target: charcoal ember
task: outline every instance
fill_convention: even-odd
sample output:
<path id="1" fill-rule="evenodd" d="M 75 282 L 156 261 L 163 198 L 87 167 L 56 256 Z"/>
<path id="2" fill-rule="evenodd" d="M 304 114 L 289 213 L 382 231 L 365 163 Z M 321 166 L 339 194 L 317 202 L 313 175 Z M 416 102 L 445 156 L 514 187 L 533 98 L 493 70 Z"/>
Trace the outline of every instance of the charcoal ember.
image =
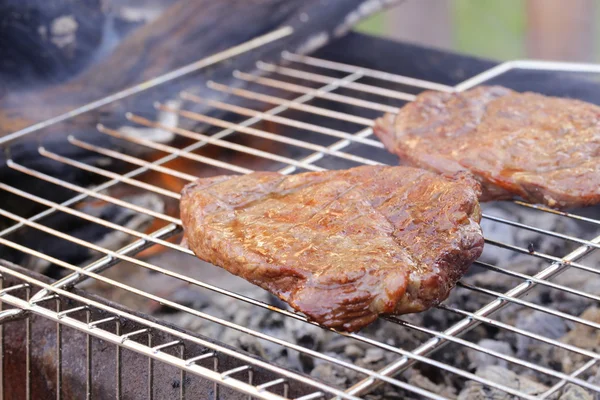
<path id="1" fill-rule="evenodd" d="M 571 268 L 560 275 L 555 280 L 555 282 L 567 287 L 576 289 L 589 294 L 596 295 L 600 292 L 600 280 L 598 276 L 575 268 Z M 583 313 L 590 304 L 590 299 L 585 297 L 571 294 L 557 290 L 550 291 L 550 299 L 553 305 L 557 310 L 576 315 Z M 590 256 L 579 262 L 588 266 L 595 266 L 600 265 L 600 255 L 597 251 Z"/>
<path id="2" fill-rule="evenodd" d="M 354 360 L 358 358 L 363 356 L 365 353 L 364 349 L 354 344 L 348 344 L 344 349 L 344 355 Z"/>
<path id="3" fill-rule="evenodd" d="M 323 345 L 337 336 L 316 326 L 310 325 L 298 320 L 285 317 L 280 314 L 242 302 L 236 302 L 233 308 L 231 299 L 225 296 L 211 296 L 208 302 L 204 304 L 204 294 L 195 302 L 200 305 L 199 310 L 208 314 L 272 336 L 314 350 L 323 351 Z M 299 371 L 310 373 L 315 367 L 314 359 L 265 340 L 260 340 L 252 336 L 239 331 L 222 326 L 182 312 L 161 314 L 161 318 L 180 326 L 210 337 L 218 337 L 223 341 L 239 348 L 277 363 Z M 244 285 L 235 291 L 262 302 L 269 303 L 270 295 L 261 289 Z M 206 264 L 206 273 L 214 272 L 219 276 L 224 272 Z M 186 301 L 189 304 L 195 300 L 191 297 Z M 190 296 L 194 295 L 197 290 L 190 290 Z"/>
<path id="4" fill-rule="evenodd" d="M 546 391 L 548 387 L 534 380 L 516 373 L 503 367 L 495 365 L 496 366 L 488 366 L 477 370 L 476 375 L 480 377 L 511 388 L 532 396 L 540 395 Z M 487 387 L 476 381 L 468 381 L 463 389 L 458 396 L 458 400 L 514 400 L 514 396 L 498 389 Z M 549 399 L 556 399 L 556 396 L 550 396 Z"/>
<path id="5" fill-rule="evenodd" d="M 593 396 L 585 390 L 579 386 L 568 383 L 561 392 L 560 396 L 557 400 L 594 400 L 594 396 Z"/>
<path id="6" fill-rule="evenodd" d="M 330 352 L 344 352 L 346 347 L 356 345 L 354 340 L 348 337 L 342 336 L 333 336 L 329 342 L 324 343 L 323 350 Z M 364 352 L 364 350 L 361 351 Z"/>
<path id="7" fill-rule="evenodd" d="M 152 221 L 154 217 L 124 208 L 119 208 L 119 212 L 115 214 L 111 221 L 137 231 L 144 231 Z M 158 196 L 150 193 L 145 193 L 129 196 L 125 196 L 123 200 L 139 207 L 159 213 L 164 213 L 165 209 L 164 201 Z M 124 246 L 131 241 L 131 236 L 121 231 L 113 230 L 96 243 L 100 246 L 112 250 L 116 250 Z M 100 218 L 106 218 L 106 214 L 97 209 L 94 213 L 94 207 L 84 207 L 82 211 Z"/>
<path id="8" fill-rule="evenodd" d="M 358 361 L 365 366 L 376 367 L 384 362 L 385 362 L 385 352 L 381 349 L 377 348 L 373 348 L 367 350 L 364 357 Z"/>
<path id="9" fill-rule="evenodd" d="M 484 270 L 484 271 L 464 278 L 467 283 L 478 286 L 484 287 L 491 290 L 498 291 L 504 291 L 515 286 L 523 280 L 506 274 L 501 273 L 491 270 Z M 518 273 L 528 275 L 534 275 L 541 270 L 535 263 L 530 262 L 530 257 L 526 260 L 520 260 L 511 262 L 502 268 Z M 489 302 L 489 296 L 487 298 Z"/>
<path id="10" fill-rule="evenodd" d="M 50 227 L 62 231 L 71 236 L 97 245 L 110 250 L 116 250 L 124 246 L 132 241 L 131 236 L 120 231 L 108 228 L 91 222 L 83 221 L 78 217 L 67 214 L 61 213 L 49 216 L 45 223 Z M 55 236 L 49 236 L 37 230 L 27 230 L 21 235 L 23 245 L 37 250 L 52 257 L 77 265 L 85 265 L 102 256 L 97 252 L 73 242 L 65 240 Z M 94 199 L 83 202 L 79 207 L 81 211 L 94 217 L 109 221 L 133 230 L 144 231 L 152 221 L 153 217 L 111 204 L 99 203 Z M 68 271 L 47 261 L 37 257 L 28 257 L 23 260 L 18 260 L 21 265 L 36 272 L 43 273 L 56 278 L 61 277 Z M 123 201 L 158 212 L 164 212 L 164 203 L 160 197 L 149 193 L 137 194 L 122 197 Z"/>
<path id="11" fill-rule="evenodd" d="M 379 319 L 365 329 L 362 333 L 367 336 L 375 338 L 384 343 L 392 346 L 396 346 L 409 349 L 417 346 L 427 339 L 429 336 L 424 333 L 395 324 L 383 321 Z M 425 313 L 416 314 L 404 315 L 403 319 L 416 325 L 422 326 Z"/>
<path id="12" fill-rule="evenodd" d="M 575 346 L 585 350 L 589 350 L 598 353 L 600 350 L 600 331 L 596 328 L 577 323 L 569 332 L 560 339 L 561 342 Z M 564 349 L 556 349 L 555 356 L 556 361 L 560 361 L 562 368 L 562 372 L 570 374 L 584 364 L 589 358 L 583 355 L 568 351 Z M 579 317 L 583 319 L 595 323 L 600 323 L 600 308 L 593 306 L 585 310 Z"/>
<path id="13" fill-rule="evenodd" d="M 188 286 L 183 287 L 179 288 L 172 294 L 171 299 L 179 304 L 192 308 L 196 310 L 202 310 L 206 308 L 211 304 L 212 300 L 210 296 L 207 293 L 198 291 L 193 288 Z M 166 310 L 157 310 L 160 311 L 168 311 Z"/>
<path id="14" fill-rule="evenodd" d="M 485 270 L 462 278 L 462 282 L 474 286 L 484 288 L 498 292 L 503 293 L 519 284 L 523 281 L 503 274 L 489 270 Z M 484 306 L 495 299 L 495 297 L 469 289 L 461 287 L 456 287 L 451 293 L 449 297 L 443 304 L 453 308 L 464 310 L 474 311 Z M 514 324 L 518 312 L 515 311 L 519 306 L 511 304 L 494 313 L 493 318 L 499 321 L 511 324 Z M 440 326 L 446 328 L 450 326 L 449 322 L 456 323 L 465 316 L 455 313 L 449 313 L 447 312 L 440 314 L 438 330 Z M 540 287 L 536 287 L 530 290 L 529 295 L 532 299 L 542 295 L 547 289 Z M 509 268 L 518 272 L 529 271 L 528 263 L 517 263 Z M 483 330 L 467 336 L 475 341 L 488 336 L 488 330 Z"/>
<path id="15" fill-rule="evenodd" d="M 482 210 L 485 214 L 543 229 L 567 234 L 580 237 L 587 233 L 582 226 L 570 219 L 550 213 L 537 212 L 510 202 L 482 203 Z M 528 249 L 532 247 L 535 251 L 558 256 L 563 255 L 567 251 L 573 250 L 577 245 L 548 235 L 542 235 L 532 231 L 511 226 L 483 218 L 481 222 L 481 227 L 487 238 Z M 526 260 L 531 264 L 540 266 L 546 264 L 544 260 L 535 258 L 525 254 L 505 250 L 495 246 L 486 246 L 480 260 L 493 264 L 505 265 L 518 260 Z"/>
<path id="16" fill-rule="evenodd" d="M 594 375 L 589 378 L 590 383 L 592 383 L 596 385 L 600 385 L 600 368 L 596 367 L 596 371 Z M 600 400 L 600 392 L 595 392 L 594 395 L 593 400 Z"/>
<path id="17" fill-rule="evenodd" d="M 257 338 L 250 336 L 240 336 L 237 340 L 236 345 L 243 350 L 249 353 L 257 355 L 263 358 L 267 356 L 264 348 L 261 343 Z"/>
<path id="18" fill-rule="evenodd" d="M 385 399 L 396 400 L 413 399 L 413 397 L 407 397 L 405 394 L 394 391 L 392 391 L 388 390 L 381 393 L 375 393 L 366 395 L 365 398 L 367 400 L 380 400 Z"/>
<path id="19" fill-rule="evenodd" d="M 408 383 L 449 399 L 457 399 L 457 392 L 448 375 L 445 375 L 442 382 L 436 383 L 427 377 L 418 369 L 410 369 L 405 373 Z"/>
<path id="20" fill-rule="evenodd" d="M 564 336 L 567 332 L 567 325 L 563 319 L 549 314 L 537 311 L 520 311 L 515 327 L 550 339 L 558 339 Z M 522 358 L 531 359 L 538 348 L 548 349 L 548 345 L 542 345 L 541 342 L 529 337 L 522 335 L 518 335 L 516 343 L 517 351 L 517 356 Z"/>
<path id="21" fill-rule="evenodd" d="M 467 350 L 467 355 L 470 361 L 470 368 L 477 369 L 489 366 L 496 365 L 503 367 L 508 367 L 508 362 L 495 356 L 486 354 L 486 353 L 472 349 Z M 510 345 L 503 341 L 488 339 L 482 339 L 477 344 L 485 349 L 497 352 L 509 356 L 513 356 L 513 351 Z"/>
<path id="22" fill-rule="evenodd" d="M 350 371 L 336 365 L 322 362 L 318 362 L 315 367 L 310 373 L 311 376 L 319 380 L 340 388 L 345 388 L 351 381 L 355 381 L 358 376 L 354 371 Z"/>

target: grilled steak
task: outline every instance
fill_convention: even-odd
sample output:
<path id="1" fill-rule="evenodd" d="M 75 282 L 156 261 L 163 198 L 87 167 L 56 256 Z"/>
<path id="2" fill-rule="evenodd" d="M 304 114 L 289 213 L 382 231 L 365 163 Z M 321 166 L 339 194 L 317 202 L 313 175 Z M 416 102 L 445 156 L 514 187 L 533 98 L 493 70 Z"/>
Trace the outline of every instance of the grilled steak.
<path id="1" fill-rule="evenodd" d="M 364 166 L 348 170 L 306 173 L 288 176 L 272 172 L 258 172 L 243 176 L 223 176 L 201 179 L 184 187 L 180 207 L 187 244 L 199 258 L 224 268 L 271 292 L 311 319 L 325 326 L 348 331 L 355 331 L 375 320 L 380 313 L 398 314 L 422 311 L 443 301 L 470 264 L 480 255 L 484 243 L 479 223 L 478 184 L 467 174 L 460 174 L 451 180 L 424 170 L 406 167 Z"/>
<path id="2" fill-rule="evenodd" d="M 424 92 L 413 102 L 403 107 L 397 115 L 388 114 L 377 120 L 374 131 L 389 151 L 399 155 L 402 163 L 427 169 L 440 173 L 452 173 L 465 170 L 471 171 L 482 185 L 482 201 L 521 198 L 532 203 L 541 203 L 558 208 L 594 205 L 600 203 L 600 107 L 577 100 L 544 96 L 533 93 L 518 93 L 502 87 L 481 87 L 461 93 Z"/>

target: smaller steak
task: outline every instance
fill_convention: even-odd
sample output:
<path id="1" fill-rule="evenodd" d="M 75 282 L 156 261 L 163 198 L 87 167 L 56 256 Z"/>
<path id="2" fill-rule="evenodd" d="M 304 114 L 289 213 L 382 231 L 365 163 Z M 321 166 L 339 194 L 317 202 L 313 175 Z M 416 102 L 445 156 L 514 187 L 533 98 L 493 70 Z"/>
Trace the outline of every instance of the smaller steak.
<path id="1" fill-rule="evenodd" d="M 242 176 L 222 176 L 197 180 L 183 189 L 180 207 L 187 245 L 198 257 L 262 287 L 324 326 L 347 331 L 355 331 L 374 321 L 379 314 L 399 314 L 422 311 L 443 301 L 472 262 L 481 254 L 484 242 L 479 223 L 481 215 L 478 200 L 479 185 L 467 174 L 460 174 L 451 180 L 427 171 L 408 167 L 365 166 L 347 170 L 307 173 L 287 176 L 272 172 L 258 172 Z"/>
<path id="2" fill-rule="evenodd" d="M 551 207 L 562 208 L 594 205 L 600 203 L 600 107 L 578 100 L 550 97 L 534 93 L 520 93 L 498 86 L 487 87 L 483 86 L 461 93 L 424 92 L 413 102 L 404 106 L 397 115 L 387 114 L 376 121 L 374 131 L 389 151 L 398 155 L 402 163 L 445 174 L 469 170 L 482 184 L 482 201 L 520 198 L 532 203 L 542 203 Z"/>

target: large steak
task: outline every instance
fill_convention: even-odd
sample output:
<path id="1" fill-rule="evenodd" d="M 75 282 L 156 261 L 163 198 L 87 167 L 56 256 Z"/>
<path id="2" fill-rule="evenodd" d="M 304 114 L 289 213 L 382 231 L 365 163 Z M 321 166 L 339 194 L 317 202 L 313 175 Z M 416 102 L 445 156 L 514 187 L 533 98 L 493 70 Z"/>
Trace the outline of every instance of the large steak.
<path id="1" fill-rule="evenodd" d="M 287 176 L 272 172 L 258 172 L 242 176 L 221 176 L 199 180 L 185 187 L 180 206 L 187 244 L 198 257 L 264 288 L 320 324 L 342 330 L 355 331 L 375 320 L 379 314 L 399 314 L 422 311 L 443 301 L 471 263 L 481 254 L 484 241 L 479 224 L 478 184 L 464 173 L 451 180 L 427 171 L 408 167 L 365 166 L 347 170 L 305 173 Z"/>
<path id="2" fill-rule="evenodd" d="M 461 93 L 424 92 L 413 102 L 405 105 L 397 115 L 387 114 L 377 120 L 374 132 L 383 142 L 388 150 L 398 155 L 402 163 L 445 174 L 469 170 L 482 184 L 482 201 L 517 198 L 558 208 L 594 205 L 600 203 L 600 107 L 578 100 L 550 97 L 534 93 L 520 93 L 498 86 L 487 87 L 483 86 Z"/>

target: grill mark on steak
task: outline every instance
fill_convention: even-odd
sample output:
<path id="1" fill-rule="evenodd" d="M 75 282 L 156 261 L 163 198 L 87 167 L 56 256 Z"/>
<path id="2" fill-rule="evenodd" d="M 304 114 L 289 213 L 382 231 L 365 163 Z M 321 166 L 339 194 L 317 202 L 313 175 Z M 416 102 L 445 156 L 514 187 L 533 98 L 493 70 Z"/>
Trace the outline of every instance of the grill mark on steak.
<path id="1" fill-rule="evenodd" d="M 197 256 L 270 291 L 312 320 L 328 327 L 348 331 L 355 331 L 375 320 L 378 315 L 422 311 L 443 301 L 470 264 L 481 254 L 484 240 L 479 225 L 478 183 L 465 174 L 450 179 L 422 170 L 406 167 L 365 166 L 343 171 L 314 172 L 285 176 L 272 172 L 258 172 L 247 175 L 201 179 L 184 187 L 180 207 L 187 245 Z"/>
<path id="2" fill-rule="evenodd" d="M 461 171 L 470 171 L 482 185 L 481 201 L 521 198 L 532 203 L 541 203 L 558 209 L 600 204 L 600 107 L 579 100 L 551 97 L 529 92 L 520 93 L 498 86 L 482 86 L 465 92 L 458 93 L 422 92 L 414 102 L 405 105 L 396 115 L 386 114 L 375 121 L 374 132 L 389 151 L 398 155 L 402 164 L 423 168 L 442 174 L 451 175 Z"/>

